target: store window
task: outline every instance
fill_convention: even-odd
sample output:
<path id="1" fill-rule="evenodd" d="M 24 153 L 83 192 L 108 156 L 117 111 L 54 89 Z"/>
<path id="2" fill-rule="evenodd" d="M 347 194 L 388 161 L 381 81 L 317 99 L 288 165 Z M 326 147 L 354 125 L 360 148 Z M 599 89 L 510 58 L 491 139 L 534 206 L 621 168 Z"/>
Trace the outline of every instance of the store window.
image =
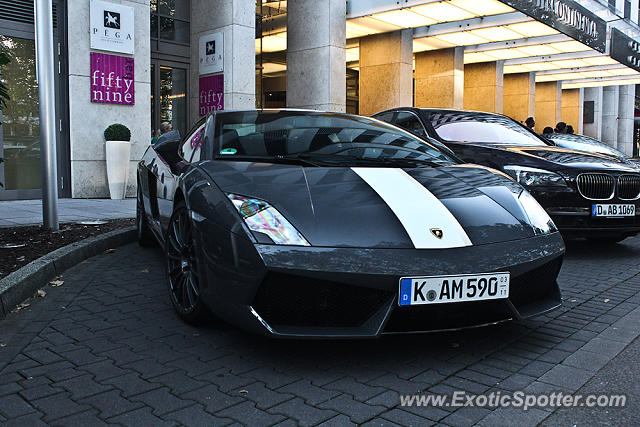
<path id="1" fill-rule="evenodd" d="M 35 40 L 0 35 L 0 51 L 4 52 L 10 61 L 0 68 L 0 78 L 8 87 L 10 98 L 0 112 L 0 157 L 4 158 L 0 178 L 0 182 L 4 182 L 4 190 L 28 190 L 39 189 L 41 185 L 40 140 L 40 128 L 38 94 L 38 87 L 36 81 L 35 52 Z"/>
<path id="2" fill-rule="evenodd" d="M 190 44 L 190 9 L 188 0 L 151 0 L 151 38 L 165 40 L 185 44 Z"/>

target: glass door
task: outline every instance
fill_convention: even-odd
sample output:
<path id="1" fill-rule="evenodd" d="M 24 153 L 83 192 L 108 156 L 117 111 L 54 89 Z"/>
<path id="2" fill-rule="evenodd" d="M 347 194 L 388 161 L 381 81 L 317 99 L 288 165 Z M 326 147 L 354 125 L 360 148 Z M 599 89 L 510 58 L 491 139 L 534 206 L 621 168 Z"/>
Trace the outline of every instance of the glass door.
<path id="1" fill-rule="evenodd" d="M 188 119 L 188 95 L 187 91 L 189 72 L 188 68 L 185 64 L 173 63 L 168 61 L 152 60 L 152 73 L 151 110 L 152 121 L 151 138 L 157 137 L 168 130 L 178 130 L 183 137 L 189 126 Z"/>
<path id="2" fill-rule="evenodd" d="M 33 39 L 14 37 L 0 34 L 0 49 L 8 56 L 9 62 L 0 68 L 0 77 L 7 86 L 10 98 L 0 113 L 0 156 L 5 160 L 0 165 L 0 181 L 4 184 L 0 189 L 0 199 L 11 198 L 30 198 L 39 196 L 41 185 L 40 130 L 38 91 L 36 80 L 35 53 L 35 43 Z"/>

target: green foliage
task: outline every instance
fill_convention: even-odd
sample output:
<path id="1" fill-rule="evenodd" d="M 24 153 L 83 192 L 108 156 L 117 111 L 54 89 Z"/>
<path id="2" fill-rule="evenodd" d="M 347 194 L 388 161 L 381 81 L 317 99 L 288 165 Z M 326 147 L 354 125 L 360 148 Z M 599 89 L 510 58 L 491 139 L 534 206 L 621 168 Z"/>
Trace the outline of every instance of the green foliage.
<path id="1" fill-rule="evenodd" d="M 105 130 L 104 135 L 106 141 L 130 141 L 131 137 L 131 133 L 129 129 L 125 125 L 119 124 L 112 124 Z"/>

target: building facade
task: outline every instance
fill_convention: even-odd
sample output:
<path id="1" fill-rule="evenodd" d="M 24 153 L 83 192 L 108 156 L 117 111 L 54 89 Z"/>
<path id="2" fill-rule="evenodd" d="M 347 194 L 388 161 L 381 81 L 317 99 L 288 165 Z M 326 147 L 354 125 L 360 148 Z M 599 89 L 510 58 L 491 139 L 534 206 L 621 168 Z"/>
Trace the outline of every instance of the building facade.
<path id="1" fill-rule="evenodd" d="M 112 123 L 122 123 L 131 129 L 131 154 L 127 195 L 136 195 L 135 164 L 166 122 L 184 135 L 199 118 L 213 110 L 292 107 L 339 111 L 367 115 L 396 106 L 451 107 L 503 113 L 521 121 L 535 116 L 537 131 L 562 121 L 629 154 L 638 154 L 638 140 L 635 122 L 636 84 L 640 83 L 639 0 L 403 0 L 286 0 L 54 0 L 54 49 L 57 61 L 58 181 L 61 197 L 108 197 L 104 129 Z M 0 175 L 0 200 L 40 197 L 39 126 L 32 0 L 0 0 L 0 48 L 11 60 L 0 68 L 0 77 L 9 87 L 11 99 L 0 114 Z"/>

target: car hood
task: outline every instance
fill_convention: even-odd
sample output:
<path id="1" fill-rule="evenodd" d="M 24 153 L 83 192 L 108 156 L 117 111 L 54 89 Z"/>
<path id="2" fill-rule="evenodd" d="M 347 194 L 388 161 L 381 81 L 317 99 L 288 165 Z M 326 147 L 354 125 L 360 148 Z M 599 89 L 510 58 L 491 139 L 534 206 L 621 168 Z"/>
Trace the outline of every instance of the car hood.
<path id="1" fill-rule="evenodd" d="M 555 164 L 559 168 L 570 168 L 605 171 L 616 170 L 623 172 L 638 172 L 637 166 L 627 160 L 614 157 L 603 154 L 591 153 L 556 147 L 505 147 L 506 150 L 516 153 L 532 156 L 547 162 Z"/>
<path id="2" fill-rule="evenodd" d="M 284 217 L 296 227 L 312 246 L 378 248 L 435 248 L 477 245 L 520 239 L 534 236 L 534 232 L 522 207 L 517 198 L 523 188 L 500 172 L 482 167 L 466 165 L 401 169 L 395 168 L 306 167 L 295 165 L 229 161 L 209 161 L 200 165 L 222 191 L 263 200 L 275 207 Z M 443 235 L 438 239 L 439 228 Z"/>

